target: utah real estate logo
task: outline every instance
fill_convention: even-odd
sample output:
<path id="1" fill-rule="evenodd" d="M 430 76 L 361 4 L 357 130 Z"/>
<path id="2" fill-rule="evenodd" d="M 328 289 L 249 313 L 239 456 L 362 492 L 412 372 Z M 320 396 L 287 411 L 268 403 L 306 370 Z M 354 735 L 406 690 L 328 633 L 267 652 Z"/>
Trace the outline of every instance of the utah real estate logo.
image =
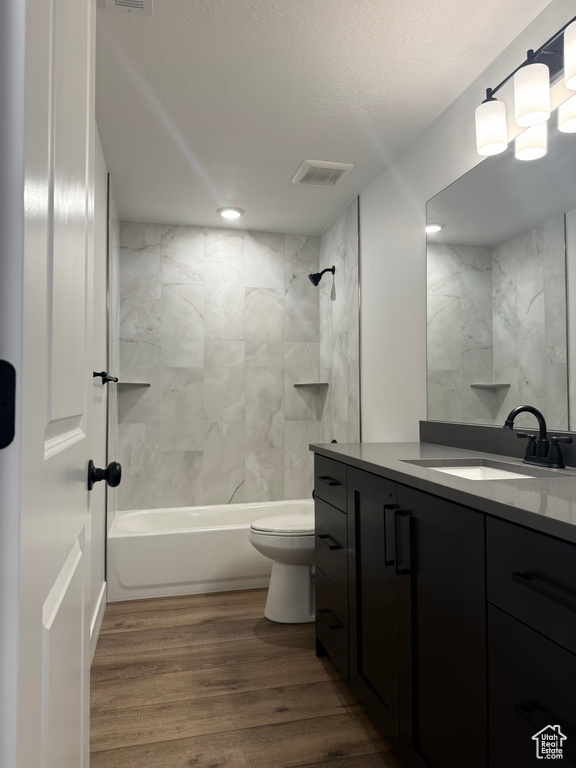
<path id="1" fill-rule="evenodd" d="M 544 728 L 532 736 L 532 739 L 536 741 L 536 755 L 538 759 L 563 759 L 563 743 L 567 738 L 561 731 L 559 725 L 549 725 Z"/>

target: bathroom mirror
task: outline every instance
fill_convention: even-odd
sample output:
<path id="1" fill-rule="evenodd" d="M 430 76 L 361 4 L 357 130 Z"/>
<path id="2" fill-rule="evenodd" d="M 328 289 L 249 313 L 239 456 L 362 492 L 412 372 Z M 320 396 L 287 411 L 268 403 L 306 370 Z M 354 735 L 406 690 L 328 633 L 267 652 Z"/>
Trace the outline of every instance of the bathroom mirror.
<path id="1" fill-rule="evenodd" d="M 427 223 L 442 225 L 441 230 L 427 235 L 427 394 L 429 419 L 484 424 L 502 424 L 508 412 L 518 404 L 531 404 L 542 411 L 552 429 L 570 429 L 569 406 L 576 407 L 575 397 L 569 398 L 570 358 L 568 340 L 571 274 L 576 271 L 576 135 L 559 133 L 554 116 L 550 122 L 548 155 L 538 160 L 523 162 L 514 158 L 513 142 L 506 153 L 486 159 L 427 203 Z M 523 424 L 533 424 L 528 416 Z"/>

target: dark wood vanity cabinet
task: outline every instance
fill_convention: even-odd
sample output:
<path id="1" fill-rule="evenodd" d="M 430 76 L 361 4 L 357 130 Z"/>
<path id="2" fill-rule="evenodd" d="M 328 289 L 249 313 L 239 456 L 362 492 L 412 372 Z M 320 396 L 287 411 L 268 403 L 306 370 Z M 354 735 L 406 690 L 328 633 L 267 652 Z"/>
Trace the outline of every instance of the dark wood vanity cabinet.
<path id="1" fill-rule="evenodd" d="M 399 751 L 400 741 L 399 605 L 395 526 L 397 486 L 384 478 L 348 467 L 348 535 L 350 551 L 349 565 L 350 639 L 350 682 L 392 745 Z"/>
<path id="2" fill-rule="evenodd" d="M 566 768 L 576 768 L 576 545 L 503 521 L 489 518 L 487 522 L 489 690 L 489 746 L 508 768 L 531 768 L 542 764 L 545 758 L 537 758 L 537 745 L 533 737 L 548 726 L 557 726 L 566 740 L 562 742 L 563 758 L 549 758 Z"/>
<path id="3" fill-rule="evenodd" d="M 485 559 L 485 520 L 483 514 L 399 484 L 397 522 L 400 620 L 401 728 L 401 758 L 406 768 L 483 768 L 487 765 L 486 616 Z"/>
<path id="4" fill-rule="evenodd" d="M 485 768 L 487 762 L 484 531 L 484 517 L 478 513 L 359 470 L 348 468 L 348 539 L 350 548 L 349 587 L 350 643 L 350 682 L 401 757 L 405 766 L 433 768 Z"/>
<path id="5" fill-rule="evenodd" d="M 398 754 L 404 768 L 526 768 L 541 765 L 533 736 L 544 727 L 558 725 L 566 738 L 561 766 L 576 768 L 576 545 L 490 516 L 355 467 L 317 455 L 316 499 L 317 635 L 319 652 L 329 653 Z"/>
<path id="6" fill-rule="evenodd" d="M 345 679 L 349 680 L 349 628 L 348 605 L 348 526 L 346 514 L 346 465 L 316 454 L 315 459 L 315 553 L 316 643 L 318 656 L 326 653 L 331 657 Z"/>

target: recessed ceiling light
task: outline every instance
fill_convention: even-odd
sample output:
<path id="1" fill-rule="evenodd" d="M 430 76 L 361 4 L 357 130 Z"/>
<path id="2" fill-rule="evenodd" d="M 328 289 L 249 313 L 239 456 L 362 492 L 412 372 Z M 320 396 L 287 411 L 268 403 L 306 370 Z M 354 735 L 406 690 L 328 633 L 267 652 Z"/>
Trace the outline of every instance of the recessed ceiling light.
<path id="1" fill-rule="evenodd" d="M 234 207 L 223 207 L 218 209 L 217 208 L 217 213 L 223 217 L 229 219 L 236 219 L 240 217 L 244 214 L 244 210 L 240 208 Z"/>
<path id="2" fill-rule="evenodd" d="M 444 228 L 445 224 L 436 223 L 438 224 L 431 224 L 427 225 L 425 229 L 426 233 L 430 234 L 431 233 L 435 233 L 440 231 Z"/>

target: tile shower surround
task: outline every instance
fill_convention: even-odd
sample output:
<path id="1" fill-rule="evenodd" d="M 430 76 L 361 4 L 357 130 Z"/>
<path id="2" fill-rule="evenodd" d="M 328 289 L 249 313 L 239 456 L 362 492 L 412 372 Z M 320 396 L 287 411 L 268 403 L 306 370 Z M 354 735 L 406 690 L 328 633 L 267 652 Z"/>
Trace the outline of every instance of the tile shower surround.
<path id="1" fill-rule="evenodd" d="M 120 228 L 120 381 L 149 382 L 151 387 L 123 387 L 118 389 L 120 457 L 124 472 L 118 500 L 119 509 L 171 507 L 310 497 L 312 486 L 312 460 L 308 443 L 348 437 L 348 420 L 357 425 L 357 377 L 349 369 L 357 364 L 357 343 L 350 343 L 347 325 L 354 309 L 348 307 L 348 280 L 357 275 L 357 250 L 346 245 L 357 241 L 357 219 L 345 211 L 322 237 L 126 222 Z M 323 300 L 306 276 L 319 268 L 319 254 L 337 264 L 336 297 Z M 327 392 L 293 388 L 295 382 L 324 380 L 335 384 Z M 322 340 L 321 326 L 333 341 Z"/>
<path id="2" fill-rule="evenodd" d="M 428 415 L 430 419 L 472 422 L 482 424 L 502 423 L 511 409 L 521 403 L 533 404 L 541 410 L 552 427 L 567 429 L 567 380 L 564 221 L 561 215 L 552 218 L 532 229 L 494 247 L 428 243 Z M 470 383 L 510 383 L 510 388 L 491 392 L 471 388 Z M 516 427 L 534 425 L 529 416 L 517 419 Z"/>

